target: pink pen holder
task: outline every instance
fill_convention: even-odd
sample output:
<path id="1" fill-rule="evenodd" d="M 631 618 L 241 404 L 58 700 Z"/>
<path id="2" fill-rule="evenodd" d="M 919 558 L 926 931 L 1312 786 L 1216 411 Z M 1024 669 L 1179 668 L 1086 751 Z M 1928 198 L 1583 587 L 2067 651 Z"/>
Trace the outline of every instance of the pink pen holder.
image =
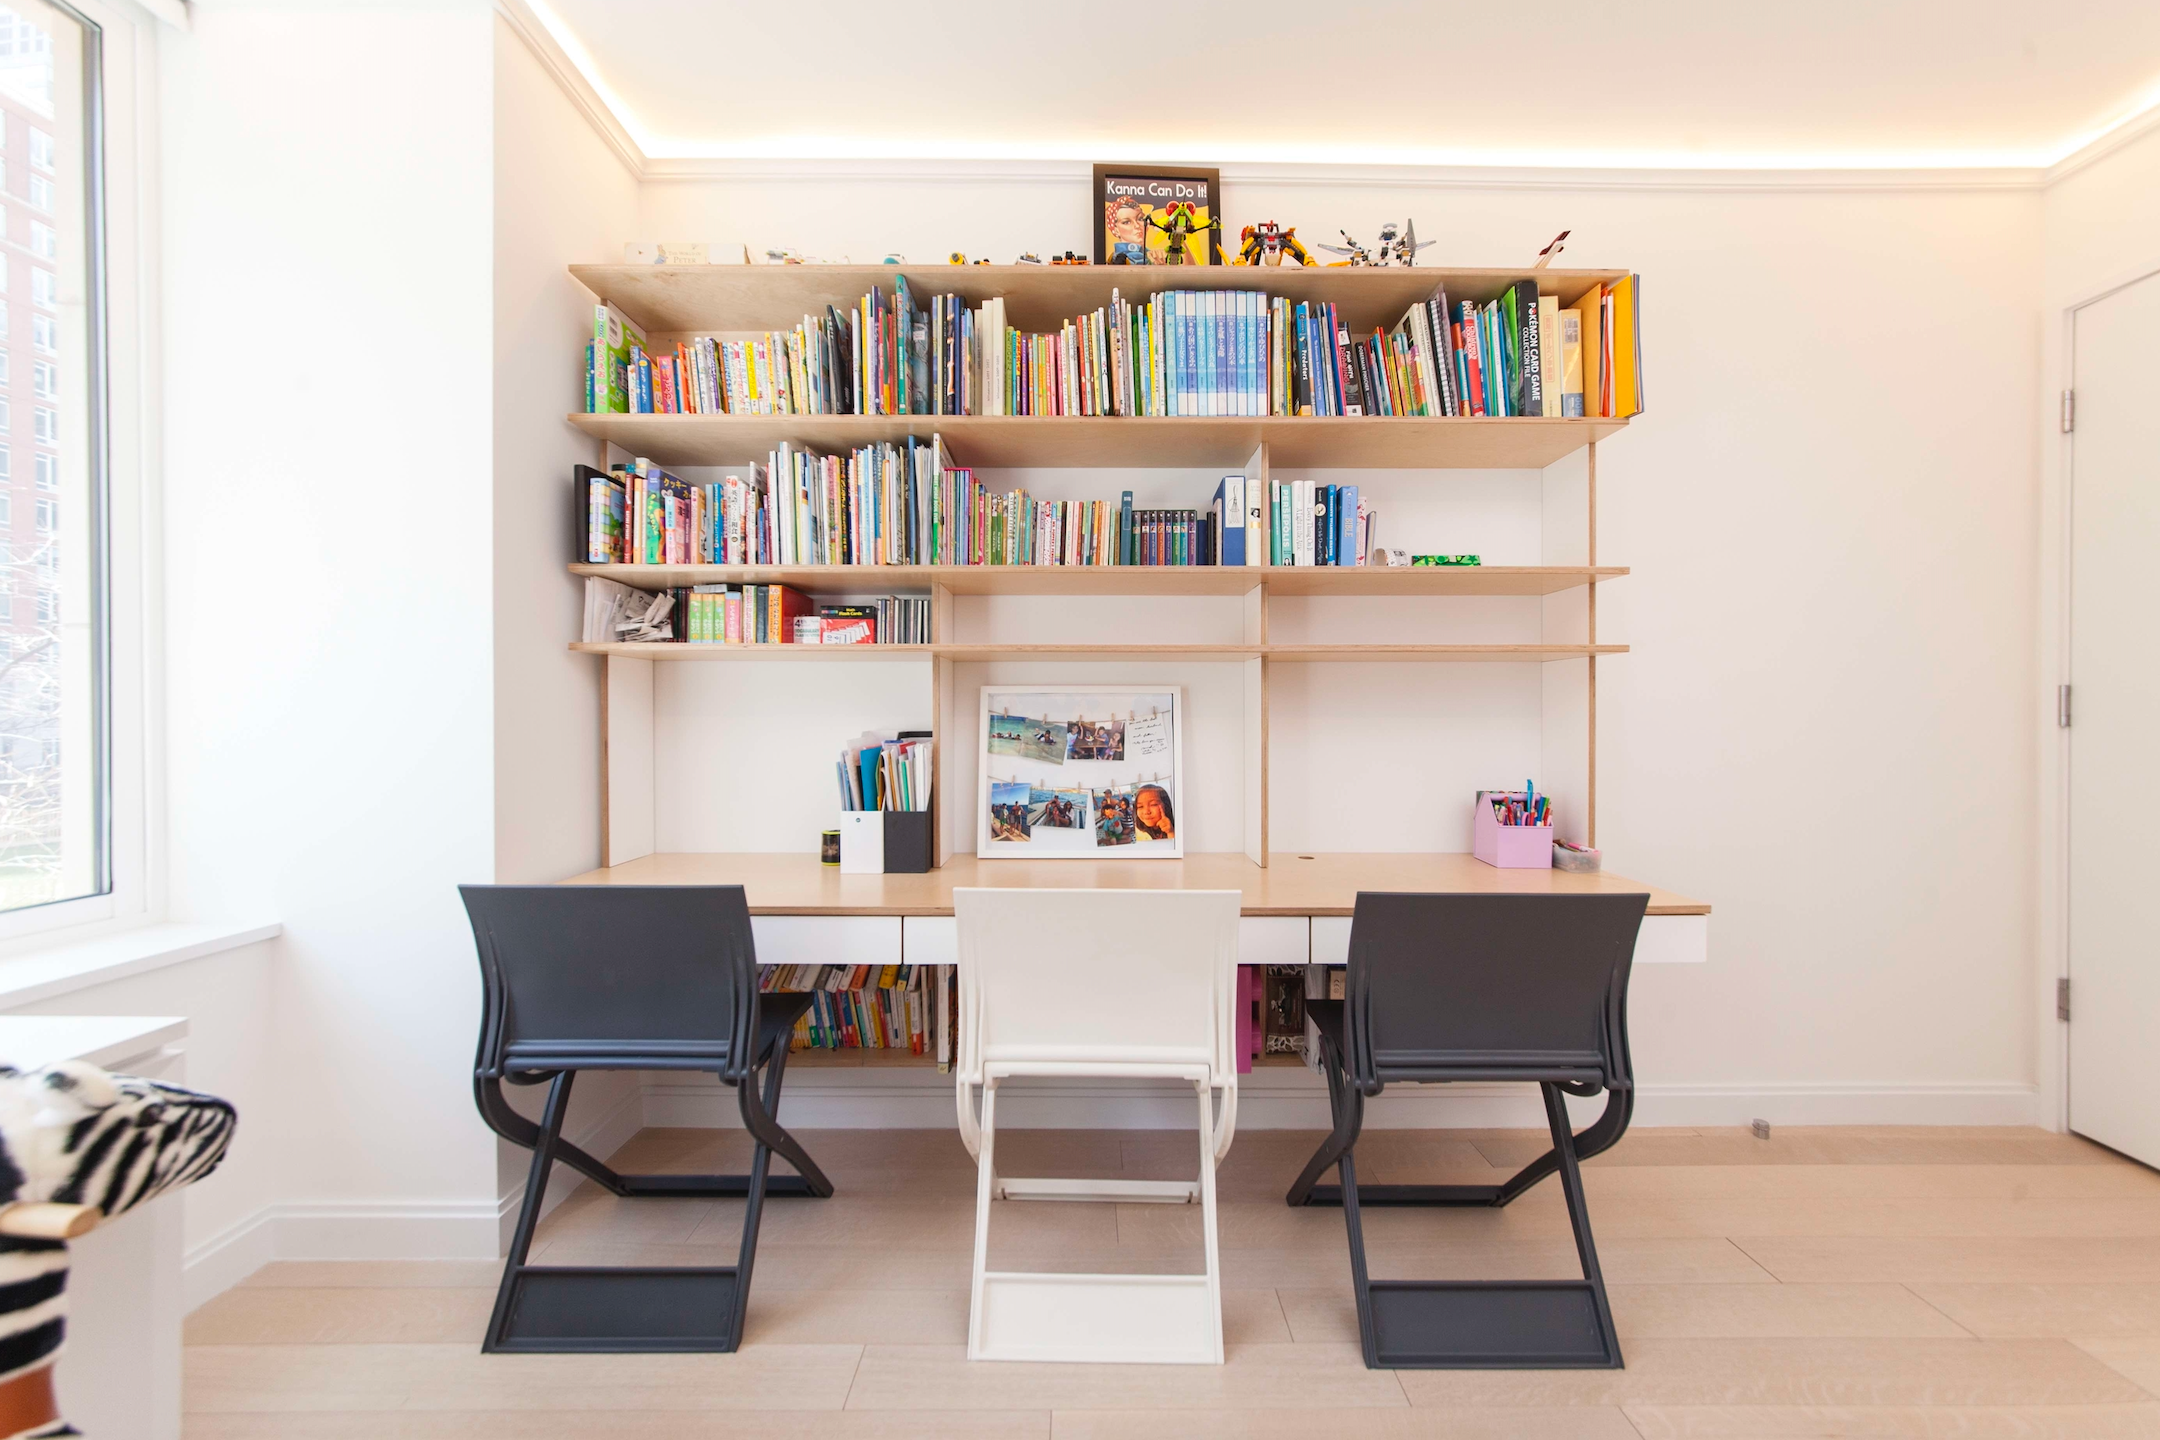
<path id="1" fill-rule="evenodd" d="M 1473 853 L 1479 860 L 1499 868 L 1551 868 L 1554 832 L 1552 824 L 1510 826 L 1501 824 L 1493 811 L 1493 800 L 1524 799 L 1522 792 L 1493 792 L 1479 791 L 1476 802 L 1474 824 Z"/>

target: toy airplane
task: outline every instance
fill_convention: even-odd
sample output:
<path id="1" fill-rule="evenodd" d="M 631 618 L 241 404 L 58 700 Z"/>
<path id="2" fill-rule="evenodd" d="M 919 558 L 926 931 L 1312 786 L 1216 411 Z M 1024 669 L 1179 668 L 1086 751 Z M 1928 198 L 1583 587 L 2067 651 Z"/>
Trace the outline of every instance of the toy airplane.
<path id="1" fill-rule="evenodd" d="M 1337 268 L 1345 266 L 1361 267 L 1379 264 L 1368 250 L 1345 231 L 1339 231 L 1346 243 L 1345 247 L 1323 244 L 1319 248 L 1348 258 L 1342 261 L 1330 262 L 1331 266 Z"/>

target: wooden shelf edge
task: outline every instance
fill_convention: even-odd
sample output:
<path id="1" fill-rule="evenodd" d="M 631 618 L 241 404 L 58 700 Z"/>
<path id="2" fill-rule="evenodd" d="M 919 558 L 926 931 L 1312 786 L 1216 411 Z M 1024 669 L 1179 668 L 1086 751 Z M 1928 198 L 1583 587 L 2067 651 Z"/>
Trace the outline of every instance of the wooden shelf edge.
<path id="1" fill-rule="evenodd" d="M 567 568 L 573 576 L 597 576 L 648 589 L 682 585 L 779 583 L 832 594 L 945 587 L 961 595 L 1094 595 L 1231 596 L 1258 589 L 1285 596 L 1542 596 L 1625 577 L 1631 572 L 1624 566 L 1331 567 L 1250 566 L 874 565 L 649 565 L 573 562 Z"/>
<path id="2" fill-rule="evenodd" d="M 1506 662 L 1538 663 L 1627 654 L 1627 645 L 1457 644 L 1284 645 L 1008 644 L 863 645 L 837 646 L 781 644 L 602 643 L 570 642 L 569 650 L 580 653 L 678 661 L 778 661 L 947 659 L 957 661 L 1052 659 L 1094 659 L 1240 661 L 1260 658 L 1295 663 L 1375 661 Z"/>

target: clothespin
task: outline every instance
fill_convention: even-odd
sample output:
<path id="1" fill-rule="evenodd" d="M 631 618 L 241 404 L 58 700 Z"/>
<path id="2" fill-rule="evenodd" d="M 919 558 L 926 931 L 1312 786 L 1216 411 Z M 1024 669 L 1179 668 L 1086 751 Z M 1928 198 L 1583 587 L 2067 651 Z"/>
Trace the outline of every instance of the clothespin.
<path id="1" fill-rule="evenodd" d="M 1564 243 L 1572 232 L 1564 229 L 1541 251 L 1531 268 L 1536 269 L 1546 269 L 1553 259 L 1557 258 L 1564 250 Z"/>

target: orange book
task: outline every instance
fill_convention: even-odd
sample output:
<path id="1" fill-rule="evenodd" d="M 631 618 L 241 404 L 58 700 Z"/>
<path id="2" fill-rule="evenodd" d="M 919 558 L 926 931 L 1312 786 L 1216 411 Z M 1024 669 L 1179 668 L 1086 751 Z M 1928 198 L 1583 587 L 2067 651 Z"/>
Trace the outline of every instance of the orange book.
<path id="1" fill-rule="evenodd" d="M 1630 275 L 1612 285 L 1612 344 L 1611 348 L 1613 415 L 1624 418 L 1641 413 L 1643 404 L 1640 364 L 1638 301 L 1639 276 Z"/>

